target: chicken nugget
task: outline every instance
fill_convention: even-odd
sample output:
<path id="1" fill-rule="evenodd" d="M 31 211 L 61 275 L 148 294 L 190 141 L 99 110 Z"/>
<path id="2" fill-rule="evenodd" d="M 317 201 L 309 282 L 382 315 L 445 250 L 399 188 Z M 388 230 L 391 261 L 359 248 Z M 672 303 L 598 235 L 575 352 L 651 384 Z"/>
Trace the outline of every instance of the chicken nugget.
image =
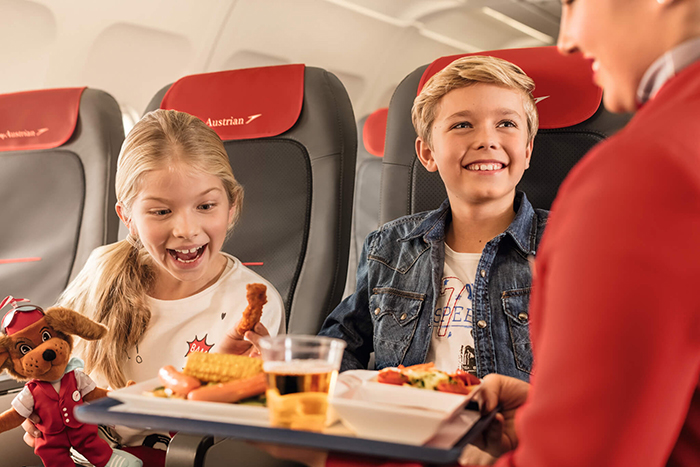
<path id="1" fill-rule="evenodd" d="M 267 289 L 266 285 L 257 283 L 246 284 L 246 296 L 248 304 L 236 329 L 240 336 L 244 336 L 247 331 L 252 330 L 261 318 L 263 305 L 267 303 L 266 290 Z"/>

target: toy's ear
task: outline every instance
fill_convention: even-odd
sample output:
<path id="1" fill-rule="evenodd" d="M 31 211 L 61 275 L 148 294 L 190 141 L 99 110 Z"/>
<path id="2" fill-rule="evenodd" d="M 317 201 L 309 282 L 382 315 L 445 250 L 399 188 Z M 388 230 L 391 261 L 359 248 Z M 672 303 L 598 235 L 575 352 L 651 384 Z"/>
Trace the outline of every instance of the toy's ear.
<path id="1" fill-rule="evenodd" d="M 47 310 L 45 318 L 48 325 L 60 332 L 71 335 L 75 335 L 87 340 L 97 340 L 103 337 L 107 332 L 107 328 L 101 324 L 95 322 L 75 311 L 61 307 L 52 307 Z"/>

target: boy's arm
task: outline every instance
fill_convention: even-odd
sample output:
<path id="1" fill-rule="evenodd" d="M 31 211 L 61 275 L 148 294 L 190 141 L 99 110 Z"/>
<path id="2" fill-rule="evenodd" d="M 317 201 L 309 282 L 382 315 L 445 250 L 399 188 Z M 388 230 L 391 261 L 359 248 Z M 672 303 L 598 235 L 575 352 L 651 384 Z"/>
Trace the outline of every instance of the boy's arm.
<path id="1" fill-rule="evenodd" d="M 341 366 L 341 371 L 353 369 L 366 369 L 369 361 L 370 354 L 373 350 L 373 326 L 369 312 L 369 299 L 370 291 L 368 277 L 368 263 L 367 258 L 370 245 L 376 232 L 369 234 L 364 243 L 358 266 L 355 292 L 340 303 L 326 319 L 319 334 L 325 336 L 343 339 L 347 343 Z"/>

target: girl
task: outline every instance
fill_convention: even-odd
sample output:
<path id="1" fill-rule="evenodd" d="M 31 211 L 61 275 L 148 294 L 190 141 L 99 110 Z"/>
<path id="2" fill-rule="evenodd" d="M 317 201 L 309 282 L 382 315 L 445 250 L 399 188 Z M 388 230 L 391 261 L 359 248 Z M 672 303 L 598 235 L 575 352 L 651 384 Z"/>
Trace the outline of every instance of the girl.
<path id="1" fill-rule="evenodd" d="M 125 240 L 95 249 L 83 269 L 58 300 L 59 304 L 79 311 L 110 328 L 108 335 L 97 342 L 81 342 L 77 352 L 86 361 L 86 369 L 101 387 L 122 388 L 129 379 L 138 382 L 156 377 L 159 368 L 167 364 L 182 368 L 188 353 L 194 351 L 224 351 L 230 353 L 247 354 L 256 352 L 251 343 L 262 335 L 283 333 L 285 329 L 283 301 L 274 286 L 221 249 L 241 210 L 243 190 L 233 175 L 227 154 L 218 135 L 198 118 L 177 111 L 157 110 L 146 115 L 134 127 L 125 140 L 119 157 L 116 177 L 117 213 L 130 232 Z M 244 338 L 234 330 L 246 306 L 246 284 L 255 282 L 267 285 L 267 302 L 263 309 L 262 322 Z"/>

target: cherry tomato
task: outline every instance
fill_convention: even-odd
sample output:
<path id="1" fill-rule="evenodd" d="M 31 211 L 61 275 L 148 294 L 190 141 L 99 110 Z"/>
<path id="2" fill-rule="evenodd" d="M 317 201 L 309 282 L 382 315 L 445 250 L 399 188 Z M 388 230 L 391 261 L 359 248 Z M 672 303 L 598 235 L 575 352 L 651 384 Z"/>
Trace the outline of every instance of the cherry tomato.
<path id="1" fill-rule="evenodd" d="M 442 392 L 458 394 L 468 394 L 472 391 L 473 387 L 465 385 L 463 382 L 454 380 L 456 381 L 450 382 L 442 382 L 438 383 L 437 388 L 438 391 Z"/>
<path id="2" fill-rule="evenodd" d="M 402 385 L 408 382 L 408 377 L 403 374 L 400 370 L 392 368 L 385 368 L 387 369 L 380 370 L 377 376 L 377 381 L 381 383 L 398 385 Z"/>
<path id="3" fill-rule="evenodd" d="M 480 384 L 480 380 L 472 374 L 459 369 L 454 374 L 450 375 L 453 379 L 461 381 L 467 386 L 477 385 Z"/>

